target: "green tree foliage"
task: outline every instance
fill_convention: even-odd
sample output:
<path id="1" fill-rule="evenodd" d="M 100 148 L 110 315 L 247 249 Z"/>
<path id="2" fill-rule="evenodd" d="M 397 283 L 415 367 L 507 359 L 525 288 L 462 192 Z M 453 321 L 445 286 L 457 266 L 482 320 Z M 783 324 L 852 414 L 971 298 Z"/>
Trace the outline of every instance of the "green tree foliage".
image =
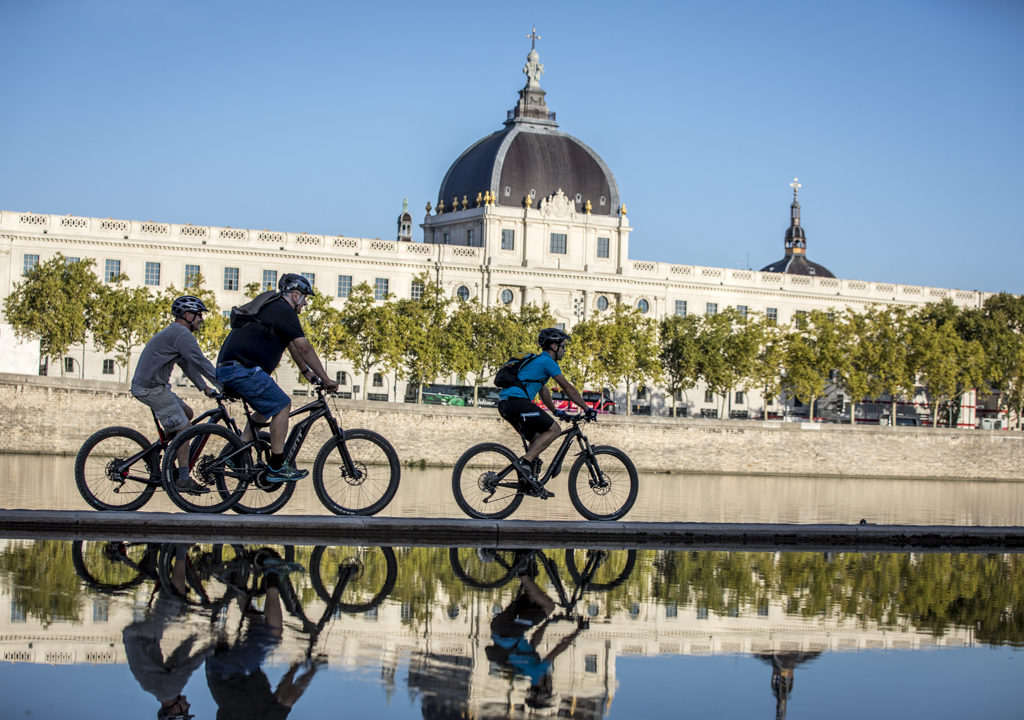
<path id="1" fill-rule="evenodd" d="M 354 287 L 339 314 L 339 319 L 344 331 L 345 342 L 338 348 L 338 355 L 351 362 L 355 368 L 363 374 L 363 400 L 366 398 L 370 370 L 376 365 L 391 358 L 392 338 L 394 311 L 387 306 L 387 301 L 379 305 L 375 302 L 372 288 L 364 282 Z"/>
<path id="2" fill-rule="evenodd" d="M 143 346 L 161 327 L 163 308 L 159 296 L 154 295 L 146 286 L 128 286 L 128 277 L 122 274 L 114 278 L 112 282 L 100 288 L 91 329 L 95 343 L 105 352 L 114 353 L 117 363 L 125 368 L 126 378 L 130 378 L 132 353 L 135 348 Z"/>
<path id="3" fill-rule="evenodd" d="M 39 340 L 41 357 L 55 359 L 63 356 L 72 344 L 84 343 L 98 295 L 102 285 L 93 270 L 95 262 L 91 259 L 70 263 L 59 252 L 51 259 L 38 264 L 26 273 L 23 280 L 15 284 L 13 291 L 5 299 L 3 305 L 4 316 L 20 340 Z M 63 374 L 63 363 L 58 363 Z"/>
<path id="4" fill-rule="evenodd" d="M 600 319 L 601 332 L 605 333 L 607 353 L 604 359 L 604 375 L 608 385 L 615 386 L 621 384 L 625 386 L 627 402 L 627 415 L 631 414 L 632 389 L 653 382 L 660 381 L 661 369 L 658 360 L 657 324 L 651 319 L 643 316 L 638 309 L 620 304 Z"/>
<path id="5" fill-rule="evenodd" d="M 823 395 L 829 375 L 840 367 L 844 361 L 842 335 L 839 325 L 831 313 L 816 310 L 805 316 L 797 316 L 787 347 L 784 377 L 782 383 L 787 392 L 809 405 L 809 419 L 813 420 L 815 416 L 815 400 Z"/>
<path id="6" fill-rule="evenodd" d="M 867 311 L 867 336 L 862 339 L 874 347 L 871 367 L 869 371 L 869 382 L 870 394 L 876 398 L 888 394 L 891 399 L 890 417 L 895 425 L 897 401 L 913 396 L 915 389 L 915 376 L 909 351 L 909 313 L 904 307 L 881 308 L 873 307 Z"/>
<path id="7" fill-rule="evenodd" d="M 430 279 L 426 272 L 414 279 L 422 286 L 422 295 L 418 298 L 401 299 L 396 302 L 396 335 L 394 339 L 399 346 L 396 350 L 400 366 L 407 377 L 418 385 L 418 402 L 422 399 L 422 385 L 435 381 L 449 366 L 456 367 L 459 374 L 465 374 L 463 367 L 467 360 L 464 352 L 463 335 L 455 335 L 445 330 L 452 321 L 447 315 L 453 301 L 439 284 Z M 464 311 L 457 324 L 464 323 L 477 306 L 474 300 L 467 303 L 456 303 L 455 312 Z M 469 325 L 461 330 L 468 331 Z"/>
<path id="8" fill-rule="evenodd" d="M 765 316 L 757 314 L 752 321 L 752 328 L 757 340 L 757 352 L 751 368 L 750 385 L 759 389 L 762 395 L 762 419 L 768 420 L 767 402 L 769 398 L 776 398 L 780 395 L 782 385 L 781 380 L 786 356 L 789 333 Z"/>
<path id="9" fill-rule="evenodd" d="M 758 354 L 760 334 L 754 324 L 734 307 L 727 307 L 722 312 L 705 316 L 699 326 L 700 330 L 697 340 L 699 355 L 699 374 L 711 391 L 726 401 L 724 411 L 731 407 L 731 390 L 744 388 L 751 380 L 754 374 L 754 363 Z"/>
<path id="10" fill-rule="evenodd" d="M 56 540 L 40 540 L 36 541 L 11 541 L 0 554 L 0 575 L 3 579 L 6 591 L 10 593 L 12 607 L 18 607 L 27 617 L 36 618 L 45 628 L 55 621 L 80 621 L 85 596 L 71 558 L 71 542 Z"/>
<path id="11" fill-rule="evenodd" d="M 659 329 L 659 358 L 667 388 L 672 398 L 671 412 L 673 417 L 677 415 L 676 397 L 698 383 L 701 355 L 699 342 L 701 318 L 695 315 L 668 315 L 661 321 Z"/>
<path id="12" fill-rule="evenodd" d="M 982 345 L 989 360 L 988 364 L 989 380 L 994 390 L 998 391 L 1001 407 L 1016 414 L 1019 428 L 1024 408 L 1024 297 L 1001 293 L 987 299 L 980 314 L 975 317 L 976 338 Z"/>

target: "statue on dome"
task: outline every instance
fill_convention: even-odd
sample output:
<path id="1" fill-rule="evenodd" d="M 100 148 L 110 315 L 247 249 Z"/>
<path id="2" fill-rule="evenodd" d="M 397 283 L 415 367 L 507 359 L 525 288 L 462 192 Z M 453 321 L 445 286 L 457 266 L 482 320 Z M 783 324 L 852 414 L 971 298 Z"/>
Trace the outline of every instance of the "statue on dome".
<path id="1" fill-rule="evenodd" d="M 540 75 L 544 73 L 544 67 L 539 61 L 539 55 L 535 49 L 532 49 L 528 55 L 527 62 L 523 69 L 524 74 L 528 77 L 527 87 L 534 88 L 539 88 Z"/>

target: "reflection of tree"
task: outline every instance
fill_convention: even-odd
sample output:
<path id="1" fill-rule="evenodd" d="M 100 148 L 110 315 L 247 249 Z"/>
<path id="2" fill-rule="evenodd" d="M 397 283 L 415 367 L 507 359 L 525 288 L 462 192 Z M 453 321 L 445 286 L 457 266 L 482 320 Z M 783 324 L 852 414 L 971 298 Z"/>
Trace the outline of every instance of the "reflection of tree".
<path id="1" fill-rule="evenodd" d="M 771 688 L 776 700 L 776 720 L 783 720 L 787 712 L 788 701 L 794 687 L 795 671 L 796 666 L 811 661 L 820 655 L 820 651 L 795 651 L 791 652 L 769 653 L 757 653 L 756 657 L 772 665 Z"/>
<path id="2" fill-rule="evenodd" d="M 71 542 L 46 540 L 31 542 L 12 542 L 0 555 L 0 570 L 12 596 L 12 607 L 19 607 L 26 618 L 31 617 L 37 619 L 45 626 L 56 620 L 79 621 L 84 598 L 80 580 L 75 572 L 71 558 Z"/>

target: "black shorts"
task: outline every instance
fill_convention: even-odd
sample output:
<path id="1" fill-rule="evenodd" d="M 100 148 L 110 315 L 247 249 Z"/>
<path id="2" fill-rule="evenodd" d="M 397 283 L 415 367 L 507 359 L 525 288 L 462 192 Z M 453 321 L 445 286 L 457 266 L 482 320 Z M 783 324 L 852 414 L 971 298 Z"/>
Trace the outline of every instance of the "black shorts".
<path id="1" fill-rule="evenodd" d="M 555 424 L 554 420 L 548 413 L 532 402 L 524 398 L 513 397 L 499 401 L 498 406 L 499 414 L 525 437 L 530 443 L 537 435 L 545 432 Z"/>

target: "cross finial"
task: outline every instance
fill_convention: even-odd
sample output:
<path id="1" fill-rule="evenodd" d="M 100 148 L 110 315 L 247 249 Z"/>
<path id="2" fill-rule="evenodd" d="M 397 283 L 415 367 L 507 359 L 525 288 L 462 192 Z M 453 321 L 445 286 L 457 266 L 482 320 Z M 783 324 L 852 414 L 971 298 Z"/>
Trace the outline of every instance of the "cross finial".
<path id="1" fill-rule="evenodd" d="M 533 26 L 531 34 L 527 36 L 526 35 L 527 39 L 531 39 L 531 50 L 535 50 L 535 44 L 536 40 L 541 39 L 541 36 L 536 34 L 536 28 L 537 27 Z"/>
<path id="2" fill-rule="evenodd" d="M 794 178 L 790 185 L 793 189 L 794 195 L 794 200 L 797 200 L 799 189 L 803 186 L 798 182 L 798 178 Z"/>

